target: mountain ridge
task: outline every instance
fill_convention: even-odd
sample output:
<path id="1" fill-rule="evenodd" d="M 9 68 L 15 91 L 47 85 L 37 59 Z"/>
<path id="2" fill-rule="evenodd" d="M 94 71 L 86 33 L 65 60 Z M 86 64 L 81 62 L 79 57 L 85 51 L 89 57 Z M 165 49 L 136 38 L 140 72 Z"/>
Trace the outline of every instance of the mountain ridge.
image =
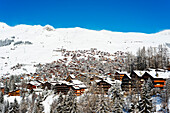
<path id="1" fill-rule="evenodd" d="M 106 30 L 102 30 L 98 31 L 96 30 L 90 30 L 78 27 L 74 28 L 59 28 L 55 29 L 55 28 L 49 25 L 44 26 L 36 25 L 19 25 L 12 27 L 4 23 L 0 23 L 0 75 L 8 73 L 18 74 L 22 72 L 21 70 L 15 71 L 10 70 L 11 67 L 17 64 L 28 64 L 32 66 L 35 64 L 40 63 L 53 62 L 61 56 L 53 51 L 58 48 L 63 48 L 69 50 L 88 50 L 91 48 L 96 48 L 99 50 L 108 52 L 113 53 L 117 51 L 130 52 L 135 54 L 138 49 L 144 46 L 147 48 L 152 47 L 156 48 L 161 44 L 169 48 L 170 40 L 170 33 L 169 35 L 170 30 L 166 30 L 161 32 L 152 34 L 138 33 L 134 33 L 130 32 L 128 33 L 118 32 L 114 32 Z M 31 67 L 26 68 L 30 72 L 35 71 L 35 69 Z"/>

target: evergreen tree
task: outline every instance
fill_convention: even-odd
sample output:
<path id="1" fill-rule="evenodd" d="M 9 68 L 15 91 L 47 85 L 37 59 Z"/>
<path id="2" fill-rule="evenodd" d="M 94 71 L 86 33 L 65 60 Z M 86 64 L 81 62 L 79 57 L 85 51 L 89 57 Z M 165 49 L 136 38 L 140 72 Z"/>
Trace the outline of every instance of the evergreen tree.
<path id="1" fill-rule="evenodd" d="M 37 104 L 35 102 L 33 108 L 33 109 L 31 113 L 39 113 L 38 110 Z"/>
<path id="2" fill-rule="evenodd" d="M 57 100 L 55 99 L 51 105 L 50 108 L 50 113 L 57 113 L 55 112 L 61 113 L 62 112 L 63 100 L 64 100 L 61 92 L 60 91 L 59 96 Z"/>
<path id="3" fill-rule="evenodd" d="M 4 103 L 2 113 L 8 113 L 9 105 L 9 101 L 7 100 L 8 101 L 4 101 Z"/>
<path id="4" fill-rule="evenodd" d="M 25 97 L 23 97 L 20 104 L 19 109 L 20 113 L 26 113 L 28 110 L 28 104 L 26 100 L 23 98 Z"/>
<path id="5" fill-rule="evenodd" d="M 148 90 L 149 88 L 147 87 L 149 87 L 147 83 L 145 83 L 142 89 L 141 100 L 139 102 L 139 111 L 142 113 L 151 113 L 152 111 L 151 112 L 152 108 L 152 103 L 150 91 Z"/>
<path id="6" fill-rule="evenodd" d="M 111 111 L 108 104 L 109 102 L 105 100 L 104 94 L 102 94 L 101 98 L 100 96 L 100 101 L 98 105 L 97 113 L 110 113 Z"/>
<path id="7" fill-rule="evenodd" d="M 44 109 L 44 107 L 42 103 L 42 99 L 41 95 L 38 95 L 38 98 L 36 100 L 38 101 L 36 102 L 38 113 L 42 113 Z"/>
<path id="8" fill-rule="evenodd" d="M 9 106 L 9 108 L 8 113 L 19 113 L 19 105 L 15 97 L 14 102 L 14 103 L 11 102 Z"/>
<path id="9" fill-rule="evenodd" d="M 7 94 L 8 94 L 9 90 L 8 84 L 6 79 L 4 90 L 4 93 Z"/>
<path id="10" fill-rule="evenodd" d="M 129 111 L 127 112 L 132 113 L 139 113 L 139 103 L 137 98 L 139 98 L 135 95 L 136 94 L 132 95 L 131 105 Z"/>
<path id="11" fill-rule="evenodd" d="M 108 92 L 111 96 L 113 103 L 113 107 L 112 108 L 115 113 L 123 113 L 123 107 L 124 103 L 122 91 L 119 83 L 117 83 L 111 87 L 112 88 L 108 90 L 110 91 Z"/>
<path id="12" fill-rule="evenodd" d="M 64 103 L 66 108 L 63 110 L 64 112 L 71 113 L 77 113 L 77 107 L 76 96 L 73 90 L 71 89 L 66 96 Z M 65 112 L 65 110 L 66 110 L 66 111 Z"/>
<path id="13" fill-rule="evenodd" d="M 2 91 L 0 91 L 0 112 L 2 112 L 3 108 L 4 104 L 3 106 L 4 102 L 4 97 Z"/>

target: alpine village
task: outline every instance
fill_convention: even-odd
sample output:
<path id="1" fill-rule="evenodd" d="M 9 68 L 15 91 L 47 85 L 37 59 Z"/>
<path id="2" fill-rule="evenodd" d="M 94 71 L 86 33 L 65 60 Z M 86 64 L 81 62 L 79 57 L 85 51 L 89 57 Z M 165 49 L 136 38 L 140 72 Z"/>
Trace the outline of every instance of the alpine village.
<path id="1" fill-rule="evenodd" d="M 167 48 L 162 45 L 159 45 L 156 50 L 152 47 L 139 49 L 135 55 L 134 53 L 118 51 L 113 53 L 97 50 L 97 48 L 92 48 L 88 50 L 80 50 L 72 51 L 61 48 L 54 50 L 57 54 L 61 54 L 61 57 L 55 61 L 43 64 L 40 63 L 33 66 L 37 69 L 35 73 L 26 73 L 18 75 L 2 75 L 0 79 L 0 112 L 3 113 L 152 113 L 156 112 L 163 113 L 169 113 L 170 81 L 170 66 Z M 25 64 L 18 64 L 15 66 L 11 67 L 11 70 L 16 70 L 22 68 Z"/>

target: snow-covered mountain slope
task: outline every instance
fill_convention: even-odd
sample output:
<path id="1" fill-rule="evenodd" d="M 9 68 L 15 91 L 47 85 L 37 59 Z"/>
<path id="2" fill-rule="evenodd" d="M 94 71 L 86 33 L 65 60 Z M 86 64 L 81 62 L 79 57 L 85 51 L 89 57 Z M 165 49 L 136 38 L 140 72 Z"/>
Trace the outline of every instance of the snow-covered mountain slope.
<path id="1" fill-rule="evenodd" d="M 170 44 L 170 30 L 167 30 L 153 34 L 135 33 L 131 33 L 113 32 L 104 30 L 98 31 L 85 29 L 77 27 L 75 28 L 60 28 L 56 29 L 49 25 L 44 26 L 36 25 L 32 26 L 28 25 L 19 25 L 12 27 L 4 23 L 0 23 L 0 75 L 6 74 L 8 73 L 13 74 L 17 74 L 23 72 L 23 69 L 18 70 L 13 72 L 10 68 L 18 63 L 26 65 L 22 68 L 26 68 L 25 72 L 34 72 L 35 70 L 32 66 L 32 68 L 29 67 L 37 63 L 41 63 L 50 62 L 56 60 L 60 55 L 53 50 L 60 48 L 64 48 L 70 50 L 81 50 L 93 48 L 97 48 L 99 50 L 107 51 L 112 53 L 116 51 L 132 51 L 134 54 L 138 48 L 144 46 L 148 47 L 151 46 L 156 47 L 160 44 Z"/>

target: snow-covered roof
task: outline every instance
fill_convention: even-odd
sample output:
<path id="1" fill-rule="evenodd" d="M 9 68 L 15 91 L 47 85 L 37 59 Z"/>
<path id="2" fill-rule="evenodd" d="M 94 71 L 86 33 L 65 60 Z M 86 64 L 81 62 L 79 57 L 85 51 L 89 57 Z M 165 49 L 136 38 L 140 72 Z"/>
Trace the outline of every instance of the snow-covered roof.
<path id="1" fill-rule="evenodd" d="M 42 89 L 34 89 L 35 92 L 42 92 L 44 90 Z"/>
<path id="2" fill-rule="evenodd" d="M 76 85 L 81 84 L 82 84 L 84 83 L 79 80 L 72 80 L 72 83 Z"/>
<path id="3" fill-rule="evenodd" d="M 142 75 L 147 71 L 140 71 L 136 70 L 138 71 L 133 71 L 140 77 L 144 76 Z"/>
<path id="4" fill-rule="evenodd" d="M 151 71 L 133 71 L 140 77 L 142 77 L 144 74 L 146 72 L 152 76 L 154 78 L 161 78 L 165 79 L 170 78 L 170 71 L 165 70 L 161 69 L 161 71 L 154 71 L 157 69 L 148 69 Z M 159 68 L 159 70 L 160 70 L 160 69 Z"/>
<path id="5" fill-rule="evenodd" d="M 87 87 L 83 84 L 81 85 L 76 85 L 81 88 L 85 88 Z"/>
<path id="6" fill-rule="evenodd" d="M 118 72 L 120 74 L 125 74 L 131 79 L 130 75 L 131 74 L 125 71 L 115 71 Z"/>
<path id="7" fill-rule="evenodd" d="M 80 89 L 79 86 L 73 86 L 74 89 Z"/>
<path id="8" fill-rule="evenodd" d="M 100 82 L 102 80 L 95 80 L 96 83 Z"/>
<path id="9" fill-rule="evenodd" d="M 73 85 L 75 84 L 65 81 L 58 81 L 58 84 L 63 84 L 61 83 L 69 85 Z"/>
<path id="10" fill-rule="evenodd" d="M 74 79 L 75 77 L 75 75 L 71 74 L 70 77 Z"/>
<path id="11" fill-rule="evenodd" d="M 169 71 L 161 72 L 157 72 L 154 70 L 152 71 L 147 71 L 148 75 L 149 74 L 154 78 L 161 78 L 165 79 L 170 78 L 170 72 Z"/>
<path id="12" fill-rule="evenodd" d="M 36 86 L 40 86 L 42 84 L 36 81 L 29 81 L 31 82 L 27 82 L 29 83 Z"/>

